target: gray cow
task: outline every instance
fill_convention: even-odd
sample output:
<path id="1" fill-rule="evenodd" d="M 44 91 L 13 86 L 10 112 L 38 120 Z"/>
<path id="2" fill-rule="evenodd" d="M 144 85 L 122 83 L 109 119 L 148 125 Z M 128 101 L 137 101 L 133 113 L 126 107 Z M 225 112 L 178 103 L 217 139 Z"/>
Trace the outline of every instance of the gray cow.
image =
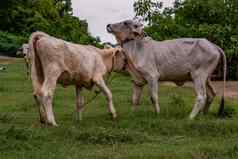
<path id="1" fill-rule="evenodd" d="M 151 95 L 151 98 L 156 112 L 159 113 L 160 109 L 158 99 L 158 81 L 172 81 L 179 85 L 183 85 L 185 81 L 193 80 L 195 90 L 197 95 L 195 105 L 194 103 L 193 109 L 189 117 L 192 119 L 201 111 L 207 113 L 210 105 L 215 97 L 215 92 L 211 84 L 210 78 L 221 59 L 223 60 L 224 70 L 224 84 L 222 101 L 224 101 L 224 96 L 226 76 L 226 58 L 222 49 L 205 39 L 199 39 L 189 38 L 161 41 L 155 41 L 148 37 L 144 37 L 143 25 L 141 23 L 132 20 L 128 20 L 117 23 L 107 25 L 107 31 L 115 36 L 115 37 L 124 50 L 128 66 L 128 70 L 133 79 L 134 86 L 133 89 L 133 105 L 138 105 L 140 97 L 144 85 L 148 83 Z"/>

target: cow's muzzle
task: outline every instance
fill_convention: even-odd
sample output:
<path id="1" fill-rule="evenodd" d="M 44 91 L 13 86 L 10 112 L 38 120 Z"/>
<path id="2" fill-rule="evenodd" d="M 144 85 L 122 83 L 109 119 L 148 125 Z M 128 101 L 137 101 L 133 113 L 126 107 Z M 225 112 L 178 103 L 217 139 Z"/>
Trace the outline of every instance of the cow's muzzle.
<path id="1" fill-rule="evenodd" d="M 108 24 L 106 27 L 108 33 L 112 33 L 113 32 L 111 24 Z"/>

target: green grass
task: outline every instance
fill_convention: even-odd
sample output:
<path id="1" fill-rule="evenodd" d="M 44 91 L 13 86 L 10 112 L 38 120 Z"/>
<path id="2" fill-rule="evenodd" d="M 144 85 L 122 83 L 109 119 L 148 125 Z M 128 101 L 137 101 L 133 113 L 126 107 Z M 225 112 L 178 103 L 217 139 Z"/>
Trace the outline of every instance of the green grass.
<path id="1" fill-rule="evenodd" d="M 54 111 L 59 127 L 56 128 L 39 125 L 37 109 L 32 96 L 31 82 L 26 78 L 24 64 L 20 62 L 19 63 L 8 65 L 7 71 L 0 73 L 0 159 L 27 159 L 25 158 L 43 159 L 60 158 L 64 159 L 79 158 L 86 159 L 90 158 L 109 159 L 123 159 L 127 158 L 144 159 L 207 159 L 238 159 L 238 107 L 237 109 L 238 102 L 233 100 L 226 100 L 226 109 L 231 117 L 223 119 L 216 118 L 216 114 L 218 107 L 218 99 L 213 103 L 212 108 L 207 116 L 199 115 L 197 119 L 192 121 L 188 120 L 188 116 L 194 101 L 194 94 L 192 89 L 188 88 L 181 88 L 165 86 L 161 86 L 159 96 L 161 108 L 161 112 L 157 117 L 154 113 L 153 108 L 148 96 L 148 90 L 145 88 L 141 104 L 137 112 L 132 111 L 130 100 L 131 92 L 131 81 L 129 77 L 114 74 L 115 78 L 110 86 L 113 92 L 114 101 L 119 117 L 117 121 L 112 121 L 107 111 L 105 98 L 100 95 L 91 103 L 87 106 L 83 114 L 83 120 L 79 122 L 75 120 L 75 91 L 73 87 L 66 88 L 58 87 L 56 91 L 54 102 Z M 84 91 L 85 98 L 89 100 L 93 96 L 92 92 Z"/>

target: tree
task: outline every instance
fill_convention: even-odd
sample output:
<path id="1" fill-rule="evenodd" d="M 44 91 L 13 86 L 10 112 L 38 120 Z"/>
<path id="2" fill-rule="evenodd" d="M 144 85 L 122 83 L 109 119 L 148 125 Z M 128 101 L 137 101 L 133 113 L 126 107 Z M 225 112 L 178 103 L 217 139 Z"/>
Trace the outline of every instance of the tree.
<path id="1" fill-rule="evenodd" d="M 0 39 L 0 46 L 7 46 L 5 47 L 0 47 L 0 52 L 4 53 L 8 53 L 8 49 L 12 52 L 16 51 L 16 48 L 20 47 L 20 44 L 27 41 L 27 39 L 32 32 L 37 31 L 43 31 L 51 35 L 70 41 L 83 44 L 90 44 L 100 46 L 99 43 L 100 40 L 91 36 L 88 32 L 88 25 L 86 21 L 83 21 L 78 18 L 73 16 L 72 13 L 71 0 L 5 0 L 0 2 L 0 22 L 1 20 L 0 31 L 3 36 L 0 36 L 0 38 L 6 38 L 6 36 L 9 36 L 8 40 Z M 9 41 L 15 39 L 19 39 L 23 41 L 15 43 L 14 41 Z M 7 42 L 14 44 L 14 48 L 12 45 L 6 45 Z M 18 36 L 22 38 L 14 38 Z"/>
<path id="2" fill-rule="evenodd" d="M 56 6 L 60 16 L 62 17 L 66 14 L 72 15 L 73 11 L 72 13 L 72 4 L 71 0 L 54 0 L 54 2 Z"/>
<path id="3" fill-rule="evenodd" d="M 159 13 L 160 9 L 162 8 L 162 4 L 164 3 L 160 2 L 155 2 L 152 0 L 139 0 L 134 3 L 134 11 L 136 12 L 136 16 L 142 16 L 145 21 L 149 21 L 149 23 L 150 23 L 154 14 Z"/>

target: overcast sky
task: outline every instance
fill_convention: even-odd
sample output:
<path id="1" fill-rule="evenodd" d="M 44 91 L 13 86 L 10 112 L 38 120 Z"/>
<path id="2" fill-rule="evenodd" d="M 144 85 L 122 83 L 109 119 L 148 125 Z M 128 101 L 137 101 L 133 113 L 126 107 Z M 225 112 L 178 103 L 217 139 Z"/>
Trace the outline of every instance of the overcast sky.
<path id="1" fill-rule="evenodd" d="M 115 42 L 115 40 L 111 35 L 106 32 L 105 28 L 107 24 L 116 22 L 127 19 L 130 19 L 134 17 L 133 6 L 134 0 L 72 0 L 72 3 L 74 15 L 80 17 L 80 19 L 86 19 L 89 25 L 89 32 L 94 36 L 99 36 L 100 38 L 103 42 Z M 174 0 L 160 0 L 164 2 L 164 6 L 166 6 L 171 5 Z"/>

